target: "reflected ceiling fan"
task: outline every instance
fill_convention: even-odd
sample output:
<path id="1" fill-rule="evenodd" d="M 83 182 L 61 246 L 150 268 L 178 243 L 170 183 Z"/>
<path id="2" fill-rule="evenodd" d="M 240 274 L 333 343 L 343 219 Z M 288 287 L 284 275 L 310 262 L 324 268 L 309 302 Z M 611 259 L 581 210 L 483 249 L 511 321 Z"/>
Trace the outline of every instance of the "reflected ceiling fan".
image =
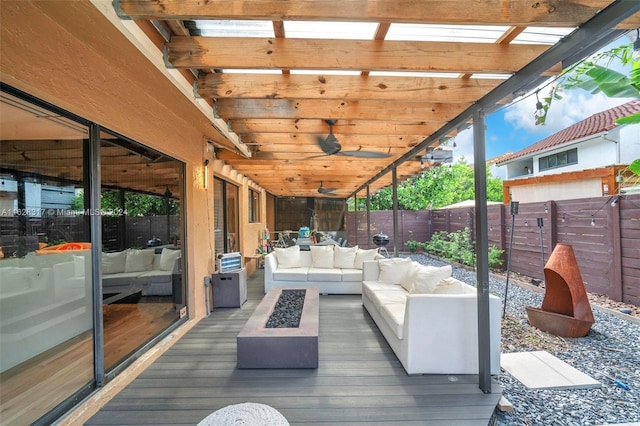
<path id="1" fill-rule="evenodd" d="M 425 163 L 434 164 L 443 164 L 452 163 L 453 157 L 453 150 L 441 147 L 431 148 L 431 147 L 427 149 L 425 155 L 416 155 L 416 160 L 420 161 L 423 168 L 424 168 Z"/>
<path id="2" fill-rule="evenodd" d="M 336 155 L 341 156 L 346 156 L 362 158 L 375 158 L 377 159 L 390 157 L 390 154 L 382 152 L 357 150 L 353 151 L 341 151 L 341 145 L 333 133 L 333 125 L 335 125 L 337 120 L 324 120 L 329 126 L 329 134 L 325 137 L 317 136 L 317 142 L 324 154 L 310 157 L 307 158 L 316 158 L 316 157 Z"/>
<path id="3" fill-rule="evenodd" d="M 332 196 L 337 196 L 337 194 L 332 193 L 337 189 L 335 188 L 328 188 L 323 186 L 323 182 L 321 181 L 319 188 L 317 190 L 318 193 L 320 194 Z"/>

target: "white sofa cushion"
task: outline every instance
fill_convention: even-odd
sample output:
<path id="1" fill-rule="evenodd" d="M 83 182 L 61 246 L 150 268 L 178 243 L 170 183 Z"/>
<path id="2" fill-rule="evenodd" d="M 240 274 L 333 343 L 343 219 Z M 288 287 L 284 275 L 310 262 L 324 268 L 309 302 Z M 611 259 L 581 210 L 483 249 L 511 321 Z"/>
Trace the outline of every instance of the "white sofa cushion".
<path id="1" fill-rule="evenodd" d="M 165 248 L 164 247 L 161 253 L 160 260 L 159 269 L 165 271 L 173 271 L 176 259 L 180 258 L 181 252 L 180 250 L 176 250 Z"/>
<path id="2" fill-rule="evenodd" d="M 123 288 L 132 288 L 141 283 L 138 279 L 142 273 L 138 272 L 123 272 L 121 273 L 110 274 L 107 276 L 103 275 L 102 279 L 103 285 L 103 293 L 115 293 L 123 291 Z"/>
<path id="3" fill-rule="evenodd" d="M 307 274 L 307 281 L 339 282 L 342 281 L 342 271 L 339 269 L 321 268 L 309 267 Z"/>
<path id="4" fill-rule="evenodd" d="M 300 253 L 300 246 L 295 245 L 287 248 L 275 248 L 275 252 L 278 263 L 278 269 L 289 268 L 298 268 L 301 266 Z"/>
<path id="5" fill-rule="evenodd" d="M 461 294 L 465 293 L 462 283 L 454 278 L 450 277 L 440 281 L 435 287 L 432 294 Z"/>
<path id="6" fill-rule="evenodd" d="M 9 266 L 0 268 L 0 296 L 3 296 L 12 293 L 24 291 L 32 287 L 34 282 L 37 277 L 37 272 L 35 268 L 31 267 L 19 267 Z"/>
<path id="7" fill-rule="evenodd" d="M 311 268 L 325 268 L 329 269 L 334 268 L 334 252 L 333 245 L 329 245 L 325 246 L 310 246 L 311 258 Z"/>
<path id="8" fill-rule="evenodd" d="M 409 292 L 415 294 L 422 294 L 433 293 L 433 292 L 440 281 L 444 280 L 451 277 L 452 269 L 451 265 L 447 265 L 442 267 L 437 267 L 421 265 L 418 265 L 412 269 L 410 288 Z"/>
<path id="9" fill-rule="evenodd" d="M 361 282 L 362 280 L 362 270 L 358 269 L 342 269 L 342 281 L 345 282 Z"/>
<path id="10" fill-rule="evenodd" d="M 273 272 L 273 281 L 298 281 L 303 282 L 307 281 L 307 273 L 309 268 L 305 267 L 300 267 L 296 268 L 279 268 Z"/>
<path id="11" fill-rule="evenodd" d="M 405 315 L 406 303 L 389 303 L 380 307 L 379 311 L 383 319 L 387 323 L 398 339 L 402 340 L 404 337 L 404 321 Z"/>
<path id="12" fill-rule="evenodd" d="M 412 260 L 409 258 L 390 258 L 386 259 L 382 259 L 378 261 L 379 271 L 378 282 L 393 284 L 401 284 L 404 277 L 410 270 L 412 266 Z"/>
<path id="13" fill-rule="evenodd" d="M 85 257 L 83 256 L 75 256 L 74 254 L 73 258 L 74 266 L 74 276 L 77 277 L 84 277 L 85 275 Z"/>
<path id="14" fill-rule="evenodd" d="M 102 274 L 113 274 L 126 272 L 125 271 L 126 262 L 128 250 L 123 250 L 125 251 L 110 253 L 102 253 L 101 258 L 101 264 Z"/>
<path id="15" fill-rule="evenodd" d="M 375 260 L 378 253 L 378 249 L 371 249 L 367 250 L 361 249 L 357 249 L 356 255 L 354 263 L 354 267 L 357 269 L 362 269 L 364 261 Z"/>
<path id="16" fill-rule="evenodd" d="M 373 297 L 372 299 L 376 305 L 381 306 L 392 303 L 397 304 L 405 304 L 408 293 L 402 289 L 398 287 L 398 290 L 388 290 L 376 291 L 372 293 Z"/>
<path id="17" fill-rule="evenodd" d="M 133 249 L 128 251 L 126 258 L 125 268 L 125 272 L 143 272 L 152 270 L 153 263 L 154 257 L 154 249 L 140 250 Z"/>
<path id="18" fill-rule="evenodd" d="M 393 284 L 381 283 L 373 281 L 364 281 L 362 287 L 362 293 L 369 299 L 373 301 L 375 300 L 375 293 L 383 291 L 394 291 L 399 292 L 406 295 L 407 292 L 397 285 Z"/>
<path id="19" fill-rule="evenodd" d="M 151 283 L 172 283 L 172 276 L 171 271 L 157 270 L 150 270 L 152 271 L 147 271 L 139 274 L 138 278 L 143 278 L 147 279 Z"/>
<path id="20" fill-rule="evenodd" d="M 334 268 L 351 269 L 355 269 L 355 260 L 358 246 L 352 247 L 346 247 L 334 246 Z"/>

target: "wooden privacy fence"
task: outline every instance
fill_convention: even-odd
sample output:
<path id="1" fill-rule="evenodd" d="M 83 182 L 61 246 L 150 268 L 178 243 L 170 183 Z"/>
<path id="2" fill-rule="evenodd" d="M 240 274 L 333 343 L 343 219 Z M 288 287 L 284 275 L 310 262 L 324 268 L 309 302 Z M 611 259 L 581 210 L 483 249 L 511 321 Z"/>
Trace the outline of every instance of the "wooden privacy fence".
<path id="1" fill-rule="evenodd" d="M 27 218 L 13 217 L 0 217 L 0 243 L 6 256 L 12 256 L 17 254 L 23 256 L 29 251 L 36 250 L 38 241 L 52 243 L 60 241 L 71 242 L 89 242 L 89 230 L 86 216 L 44 216 Z M 179 216 L 125 216 L 118 217 L 102 216 L 103 251 L 118 251 L 128 247 L 145 248 L 150 239 L 157 238 L 164 244 L 173 244 L 173 239 L 179 235 Z M 26 246 L 21 251 L 20 246 Z"/>
<path id="2" fill-rule="evenodd" d="M 613 299 L 640 306 L 640 194 L 632 195 L 527 203 L 521 203 L 512 228 L 512 218 L 509 205 L 488 206 L 487 219 L 489 244 L 505 251 L 505 261 L 507 256 L 512 233 L 511 271 L 533 278 L 544 279 L 543 266 L 557 243 L 571 244 L 574 250 L 586 288 L 589 292 L 606 295 Z M 473 232 L 475 213 L 474 207 L 417 211 L 398 211 L 398 251 L 407 252 L 405 244 L 409 239 L 409 231 L 413 232 L 413 239 L 420 242 L 428 241 L 434 233 L 441 231 L 456 232 L 468 226 Z M 367 212 L 348 212 L 346 221 L 350 245 L 356 244 L 364 248 L 372 248 L 376 245 L 367 237 Z M 391 254 L 394 246 L 393 233 L 393 211 L 370 211 L 370 236 L 383 232 L 390 237 L 388 249 Z M 538 218 L 542 218 L 542 228 L 538 226 Z"/>

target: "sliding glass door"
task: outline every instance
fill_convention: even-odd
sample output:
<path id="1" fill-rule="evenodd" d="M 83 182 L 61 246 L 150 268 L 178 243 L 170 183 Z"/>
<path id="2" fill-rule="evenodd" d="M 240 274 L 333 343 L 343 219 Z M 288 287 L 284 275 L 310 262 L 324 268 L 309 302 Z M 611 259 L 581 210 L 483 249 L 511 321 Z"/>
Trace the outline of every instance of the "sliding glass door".
<path id="1" fill-rule="evenodd" d="M 89 127 L 29 101 L 5 92 L 0 92 L 0 354 L 0 378 L 2 389 L 0 404 L 3 424 L 30 424 L 38 420 L 81 389 L 94 387 L 94 325 L 91 240 L 88 218 L 76 203 L 88 190 L 86 149 L 90 142 Z"/>
<path id="2" fill-rule="evenodd" d="M 151 343 L 170 331 L 180 320 L 186 306 L 182 248 L 184 223 L 181 215 L 184 186 L 184 165 L 176 160 L 3 84 L 0 99 L 0 379 L 2 390 L 0 409 L 3 424 L 49 424 L 95 389 L 107 382 L 128 365 Z"/>

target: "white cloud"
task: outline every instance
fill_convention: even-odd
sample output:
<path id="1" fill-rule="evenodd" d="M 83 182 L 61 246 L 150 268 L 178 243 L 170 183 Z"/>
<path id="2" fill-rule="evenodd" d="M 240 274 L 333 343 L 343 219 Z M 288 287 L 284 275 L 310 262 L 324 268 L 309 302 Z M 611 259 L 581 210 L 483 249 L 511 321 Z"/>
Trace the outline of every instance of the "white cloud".
<path id="1" fill-rule="evenodd" d="M 457 162 L 463 156 L 468 163 L 474 163 L 473 134 L 472 127 L 463 131 L 457 135 L 455 139 L 456 145 L 453 154 L 453 162 Z"/>
<path id="2" fill-rule="evenodd" d="M 537 141 L 566 128 L 594 114 L 627 102 L 631 100 L 630 98 L 609 98 L 601 93 L 593 95 L 583 91 L 574 90 L 563 92 L 563 100 L 555 100 L 550 107 L 546 124 L 536 126 L 534 116 L 536 100 L 535 95 L 529 97 L 507 108 L 504 115 L 506 122 L 516 130 L 525 132 L 535 135 Z M 454 151 L 454 162 L 463 155 L 468 163 L 473 163 L 473 133 L 471 127 L 456 136 L 457 147 Z M 487 140 L 487 143 L 500 142 Z"/>
<path id="3" fill-rule="evenodd" d="M 534 116 L 537 101 L 535 95 L 530 96 L 506 109 L 504 119 L 516 129 L 539 135 L 541 139 L 568 127 L 594 114 L 627 102 L 630 98 L 610 98 L 601 93 L 595 95 L 579 90 L 569 90 L 562 93 L 563 99 L 553 101 L 548 112 L 545 124 L 536 126 Z M 539 95 L 541 99 L 548 94 L 541 91 Z"/>

